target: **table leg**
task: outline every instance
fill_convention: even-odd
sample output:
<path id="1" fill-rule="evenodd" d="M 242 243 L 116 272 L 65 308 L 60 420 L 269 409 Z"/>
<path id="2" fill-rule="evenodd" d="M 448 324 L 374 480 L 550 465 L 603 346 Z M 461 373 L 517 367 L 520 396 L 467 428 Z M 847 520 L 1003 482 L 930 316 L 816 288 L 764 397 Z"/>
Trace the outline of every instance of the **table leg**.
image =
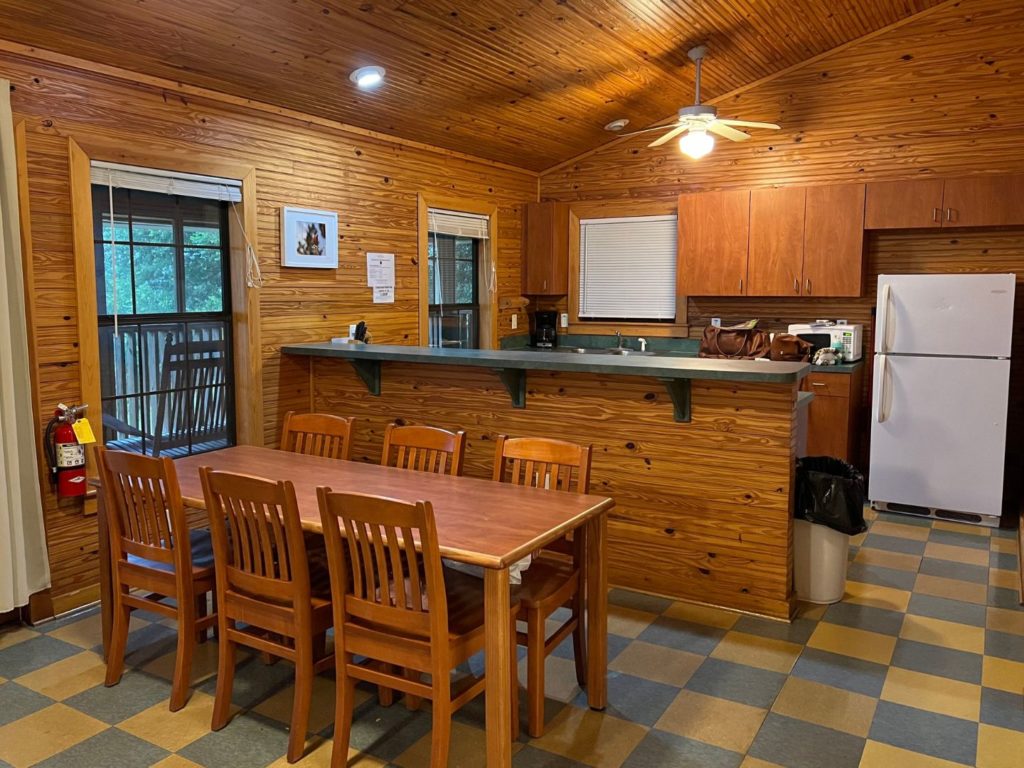
<path id="1" fill-rule="evenodd" d="M 486 748 L 488 768 L 510 768 L 512 740 L 511 679 L 513 661 L 511 657 L 510 586 L 508 569 L 486 569 L 484 570 L 485 630 L 486 718 Z"/>
<path id="2" fill-rule="evenodd" d="M 106 660 L 111 638 L 113 621 L 113 599 L 109 532 L 104 499 L 104 495 L 101 490 L 98 494 L 97 513 L 99 573 L 100 580 L 99 591 L 101 613 L 102 653 L 104 660 Z"/>
<path id="3" fill-rule="evenodd" d="M 607 619 L 606 516 L 601 514 L 587 522 L 585 528 L 586 540 L 584 549 L 586 560 L 585 576 L 587 616 L 586 626 L 587 634 L 588 684 L 587 689 L 588 703 L 591 709 L 602 710 L 607 707 Z"/>

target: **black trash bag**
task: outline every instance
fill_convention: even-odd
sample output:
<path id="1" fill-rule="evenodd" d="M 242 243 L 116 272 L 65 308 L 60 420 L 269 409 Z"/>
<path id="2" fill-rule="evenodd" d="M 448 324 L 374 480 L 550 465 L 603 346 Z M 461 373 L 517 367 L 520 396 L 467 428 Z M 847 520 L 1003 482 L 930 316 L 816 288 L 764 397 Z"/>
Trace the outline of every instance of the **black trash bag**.
<path id="1" fill-rule="evenodd" d="M 864 532 L 867 528 L 863 513 L 866 495 L 864 477 L 855 467 L 837 458 L 822 456 L 797 459 L 795 517 L 826 526 L 845 534 L 854 535 Z"/>

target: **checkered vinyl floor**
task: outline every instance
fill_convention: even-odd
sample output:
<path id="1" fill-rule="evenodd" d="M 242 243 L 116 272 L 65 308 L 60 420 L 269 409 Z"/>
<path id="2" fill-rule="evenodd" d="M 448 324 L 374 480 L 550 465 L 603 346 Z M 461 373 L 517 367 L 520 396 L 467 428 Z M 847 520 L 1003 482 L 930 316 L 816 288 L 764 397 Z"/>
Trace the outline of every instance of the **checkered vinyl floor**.
<path id="1" fill-rule="evenodd" d="M 1024 617 L 1016 592 L 1017 547 L 1014 533 L 880 514 L 867 534 L 852 539 L 847 597 L 833 607 L 803 606 L 798 619 L 788 625 L 619 590 L 610 594 L 609 709 L 592 713 L 575 683 L 569 643 L 548 661 L 548 731 L 542 739 L 521 738 L 514 748 L 517 768 L 645 768 L 790 766 L 794 768 L 899 767 L 975 765 L 987 768 L 1024 767 Z M 209 732 L 217 644 L 202 646 L 196 665 L 197 686 L 187 707 L 174 715 L 166 709 L 174 657 L 174 630 L 154 615 L 133 620 L 127 671 L 119 686 L 105 689 L 99 649 L 99 618 L 94 610 L 43 627 L 0 629 L 0 766 L 218 768 L 283 766 L 291 698 L 291 666 L 247 658 L 236 676 L 234 700 L 239 712 L 222 732 Z M 427 766 L 429 753 L 430 713 L 409 713 L 400 702 L 384 710 L 368 690 L 361 691 L 352 738 L 352 766 Z M 450 766 L 483 766 L 483 706 L 480 698 L 455 716 Z M 329 765 L 334 682 L 318 678 L 306 766 Z"/>

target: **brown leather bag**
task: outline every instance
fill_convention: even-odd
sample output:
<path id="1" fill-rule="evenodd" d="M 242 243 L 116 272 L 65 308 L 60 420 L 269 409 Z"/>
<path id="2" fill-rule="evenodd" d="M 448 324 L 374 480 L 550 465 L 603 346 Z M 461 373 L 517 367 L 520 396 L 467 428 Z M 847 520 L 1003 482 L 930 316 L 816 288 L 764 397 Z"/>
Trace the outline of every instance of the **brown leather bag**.
<path id="1" fill-rule="evenodd" d="M 769 356 L 771 348 L 770 337 L 767 331 L 755 328 L 724 328 L 708 325 L 704 330 L 699 349 L 698 356 L 704 358 L 745 359 L 752 359 Z"/>
<path id="2" fill-rule="evenodd" d="M 786 333 L 776 333 L 771 341 L 770 356 L 772 361 L 805 362 L 809 360 L 813 344 L 794 335 Z"/>

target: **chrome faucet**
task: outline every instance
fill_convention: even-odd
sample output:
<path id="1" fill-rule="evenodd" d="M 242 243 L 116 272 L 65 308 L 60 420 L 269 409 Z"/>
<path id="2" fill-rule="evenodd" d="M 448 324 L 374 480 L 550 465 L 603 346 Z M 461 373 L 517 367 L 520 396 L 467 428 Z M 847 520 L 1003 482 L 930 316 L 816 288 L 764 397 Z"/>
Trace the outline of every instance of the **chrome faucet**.
<path id="1" fill-rule="evenodd" d="M 646 351 L 647 341 L 644 337 L 638 337 L 637 341 L 640 345 L 640 351 L 642 352 Z"/>
<path id="2" fill-rule="evenodd" d="M 617 342 L 616 349 L 624 349 L 623 342 L 621 331 L 616 330 L 615 334 L 617 338 Z"/>

